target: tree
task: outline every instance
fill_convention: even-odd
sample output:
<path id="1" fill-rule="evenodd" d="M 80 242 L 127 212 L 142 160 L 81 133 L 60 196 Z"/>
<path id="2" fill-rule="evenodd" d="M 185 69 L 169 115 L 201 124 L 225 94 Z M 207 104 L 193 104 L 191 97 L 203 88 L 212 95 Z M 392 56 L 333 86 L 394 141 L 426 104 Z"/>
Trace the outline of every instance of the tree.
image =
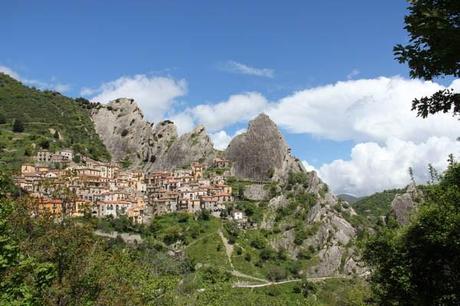
<path id="1" fill-rule="evenodd" d="M 401 63 L 407 63 L 410 69 L 410 77 L 430 80 L 435 77 L 451 76 L 460 77 L 460 2 L 456 0 L 419 0 L 417 1 L 409 1 L 409 13 L 405 18 L 405 29 L 409 32 L 410 42 L 406 45 L 397 44 L 394 48 L 395 58 Z M 431 96 L 413 100 L 412 110 L 417 110 L 417 115 L 423 118 L 435 113 L 452 111 L 454 116 L 460 115 L 460 94 L 450 89 L 445 89 L 437 92 Z"/>
<path id="2" fill-rule="evenodd" d="M 22 121 L 18 119 L 15 119 L 13 124 L 12 131 L 16 133 L 22 133 L 24 130 L 24 126 Z"/>
<path id="3" fill-rule="evenodd" d="M 18 241 L 15 236 L 15 231 L 11 227 L 11 217 L 16 207 L 15 203 L 6 197 L 11 191 L 11 183 L 5 174 L 0 173 L 0 304 L 5 305 L 31 305 L 40 304 L 40 298 L 42 291 L 49 287 L 55 276 L 54 266 L 48 262 L 39 262 L 34 258 L 23 253 L 19 247 Z"/>
<path id="4" fill-rule="evenodd" d="M 6 123 L 6 118 L 4 114 L 0 113 L 0 124 L 2 124 Z"/>
<path id="5" fill-rule="evenodd" d="M 383 228 L 367 242 L 364 251 L 364 259 L 372 269 L 371 283 L 373 291 L 379 305 L 460 305 L 460 204 L 460 164 L 450 165 L 445 174 L 441 176 L 439 183 L 427 186 L 424 193 L 425 202 L 421 204 L 411 223 L 405 227 Z"/>
<path id="6" fill-rule="evenodd" d="M 411 182 L 415 184 L 415 181 L 413 169 L 412 167 L 409 167 L 408 170 L 409 175 L 411 180 Z"/>

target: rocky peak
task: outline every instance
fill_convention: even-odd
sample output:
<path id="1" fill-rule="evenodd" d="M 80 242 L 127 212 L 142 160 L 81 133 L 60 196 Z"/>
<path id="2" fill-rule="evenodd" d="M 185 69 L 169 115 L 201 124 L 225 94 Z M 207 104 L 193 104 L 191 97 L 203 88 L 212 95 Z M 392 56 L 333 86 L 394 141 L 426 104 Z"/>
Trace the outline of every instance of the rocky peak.
<path id="1" fill-rule="evenodd" d="M 92 118 L 95 124 L 96 131 L 100 136 L 115 161 L 129 160 L 130 167 L 147 171 L 160 169 L 165 170 L 187 166 L 196 161 L 211 161 L 215 154 L 212 142 L 209 137 L 204 126 L 198 126 L 191 132 L 178 137 L 176 125 L 171 121 L 165 120 L 154 124 L 145 120 L 142 111 L 133 99 L 119 98 L 92 111 Z"/>
<path id="2" fill-rule="evenodd" d="M 142 162 L 147 158 L 148 152 L 148 146 L 152 141 L 152 125 L 148 122 L 144 120 L 144 116 L 141 110 L 133 99 L 124 98 L 120 98 L 98 108 L 93 110 L 92 114 L 92 118 L 95 124 L 96 131 L 100 136 L 103 142 L 115 161 L 119 161 L 128 158 L 134 167 L 141 166 Z"/>
<path id="3" fill-rule="evenodd" d="M 226 157 L 233 162 L 233 170 L 236 176 L 244 178 L 259 180 L 267 180 L 272 179 L 281 180 L 287 178 L 288 171 L 304 171 L 301 163 L 290 154 L 290 149 L 287 144 L 277 126 L 267 115 L 262 113 L 250 122 L 248 128 L 247 132 L 237 136 L 231 141 L 225 152 Z"/>
<path id="4" fill-rule="evenodd" d="M 172 169 L 190 166 L 191 163 L 196 161 L 201 162 L 210 163 L 216 155 L 217 150 L 214 150 L 212 141 L 208 135 L 204 126 L 199 125 L 190 132 L 184 134 L 170 144 L 167 151 L 162 155 L 157 163 L 153 165 L 152 169 Z"/>

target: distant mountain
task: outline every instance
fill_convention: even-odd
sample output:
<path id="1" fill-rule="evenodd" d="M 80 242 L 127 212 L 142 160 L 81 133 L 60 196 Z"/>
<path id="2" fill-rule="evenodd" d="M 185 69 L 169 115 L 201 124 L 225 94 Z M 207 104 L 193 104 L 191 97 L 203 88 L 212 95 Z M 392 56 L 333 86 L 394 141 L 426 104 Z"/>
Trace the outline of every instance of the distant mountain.
<path id="1" fill-rule="evenodd" d="M 48 148 L 52 150 L 63 148 L 71 148 L 96 160 L 110 160 L 110 155 L 95 130 L 90 116 L 89 109 L 96 106 L 83 99 L 72 99 L 64 96 L 57 92 L 39 90 L 25 86 L 18 81 L 0 72 L 0 117 L 4 117 L 4 123 L 0 123 L 0 168 L 18 169 L 21 163 L 36 152 L 40 148 Z M 25 129 L 21 132 L 12 132 L 12 126 L 15 120 L 20 121 Z"/>
<path id="2" fill-rule="evenodd" d="M 353 204 L 361 199 L 361 197 L 357 197 L 353 195 L 347 194 L 340 194 L 336 196 L 338 197 L 338 198 L 347 202 L 350 204 Z"/>

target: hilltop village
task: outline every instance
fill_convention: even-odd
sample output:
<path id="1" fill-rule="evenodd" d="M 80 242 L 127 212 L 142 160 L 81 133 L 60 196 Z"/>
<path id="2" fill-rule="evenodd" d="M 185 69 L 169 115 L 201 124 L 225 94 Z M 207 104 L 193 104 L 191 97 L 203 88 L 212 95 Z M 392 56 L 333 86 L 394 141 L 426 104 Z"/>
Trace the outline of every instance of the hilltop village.
<path id="1" fill-rule="evenodd" d="M 232 187 L 226 184 L 226 179 L 229 175 L 230 161 L 220 158 L 215 158 L 211 165 L 195 162 L 187 168 L 170 171 L 157 171 L 146 173 L 124 169 L 116 163 L 107 163 L 95 161 L 79 155 L 74 155 L 73 150 L 62 150 L 54 153 L 48 150 L 40 150 L 34 158 L 34 162 L 22 165 L 20 174 L 14 178 L 18 187 L 27 192 L 34 200 L 34 213 L 38 214 L 48 212 L 58 217 L 67 216 L 82 216 L 86 214 L 101 218 L 110 216 L 114 218 L 126 216 L 135 223 L 146 223 L 156 216 L 179 211 L 194 213 L 206 210 L 218 218 L 228 203 L 233 202 Z M 242 219 L 241 212 L 236 212 L 235 219 Z"/>

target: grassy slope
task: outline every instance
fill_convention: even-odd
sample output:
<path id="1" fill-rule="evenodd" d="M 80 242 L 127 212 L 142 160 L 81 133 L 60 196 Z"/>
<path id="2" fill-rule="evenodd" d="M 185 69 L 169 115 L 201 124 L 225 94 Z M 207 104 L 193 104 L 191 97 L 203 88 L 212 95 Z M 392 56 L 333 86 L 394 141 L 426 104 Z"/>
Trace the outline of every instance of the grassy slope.
<path id="1" fill-rule="evenodd" d="M 176 213 L 157 217 L 149 228 L 144 228 L 143 235 L 149 244 L 154 240 L 170 248 L 179 241 L 182 245 L 186 255 L 191 261 L 195 267 L 195 271 L 188 275 L 184 275 L 178 288 L 177 305 L 184 305 L 336 305 L 344 305 L 368 292 L 368 288 L 364 282 L 359 280 L 327 280 L 316 284 L 317 292 L 313 295 L 305 297 L 297 291 L 300 283 L 296 282 L 257 288 L 234 288 L 233 283 L 240 282 L 259 283 L 254 280 L 232 276 L 228 274 L 231 269 L 222 240 L 217 233 L 220 229 L 227 236 L 224 224 L 226 221 L 212 217 L 208 220 L 201 220 L 185 213 Z M 232 262 L 236 270 L 245 274 L 256 277 L 266 279 L 268 270 L 274 266 L 279 266 L 288 270 L 295 262 L 288 259 L 280 259 L 276 257 L 265 261 L 260 265 L 255 264 L 260 261 L 261 249 L 254 248 L 250 242 L 257 238 L 261 239 L 268 245 L 268 241 L 259 230 L 253 229 L 245 232 L 241 231 L 235 242 L 232 258 Z M 242 254 L 238 255 L 235 251 L 237 247 L 242 247 Z M 308 263 L 304 260 L 296 262 L 303 266 Z M 249 261 L 244 258 L 247 253 L 252 254 Z M 291 273 L 286 278 L 296 278 Z M 212 269 L 208 273 L 206 269 Z"/>
<path id="2" fill-rule="evenodd" d="M 82 107 L 72 99 L 55 92 L 37 90 L 26 86 L 4 74 L 0 73 L 0 113 L 6 117 L 6 123 L 0 125 L 0 168 L 6 168 L 12 170 L 17 170 L 22 162 L 30 155 L 34 155 L 37 149 L 48 140 L 51 150 L 70 147 L 95 159 L 102 160 L 108 160 L 110 156 L 95 130 L 88 111 Z M 24 124 L 25 129 L 23 133 L 14 133 L 10 130 L 15 119 L 21 120 Z M 56 139 L 52 130 L 58 131 L 61 139 Z"/>
<path id="3" fill-rule="evenodd" d="M 352 206 L 358 214 L 368 219 L 371 223 L 375 224 L 378 220 L 380 216 L 386 216 L 390 210 L 391 203 L 396 195 L 396 194 L 405 192 L 403 189 L 392 189 L 379 192 L 374 194 L 363 198 L 356 202 L 352 204 Z"/>

